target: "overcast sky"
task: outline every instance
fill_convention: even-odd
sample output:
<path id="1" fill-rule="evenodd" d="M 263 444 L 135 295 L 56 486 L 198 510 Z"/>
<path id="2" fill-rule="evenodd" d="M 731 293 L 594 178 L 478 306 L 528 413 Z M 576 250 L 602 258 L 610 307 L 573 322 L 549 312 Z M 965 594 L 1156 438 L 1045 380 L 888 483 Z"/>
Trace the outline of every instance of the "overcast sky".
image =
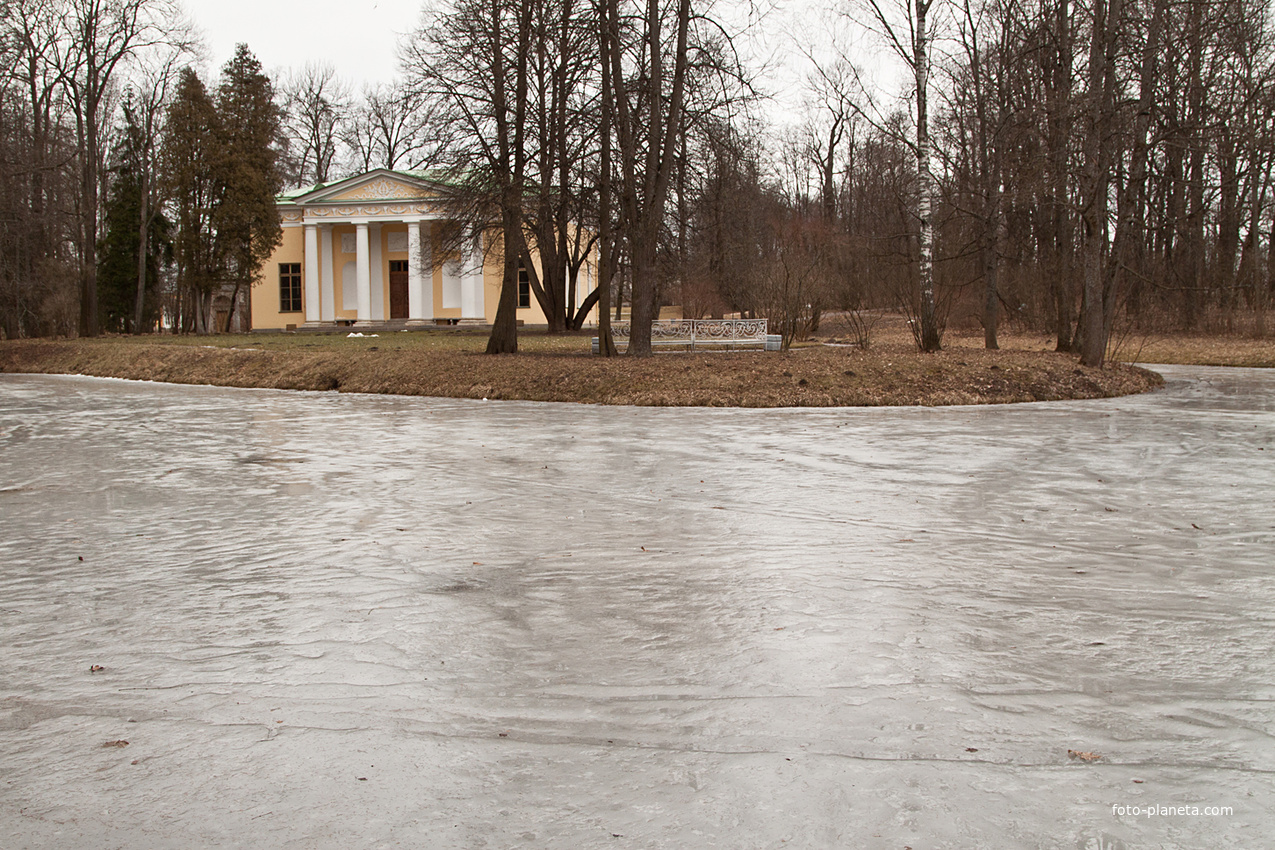
<path id="1" fill-rule="evenodd" d="M 419 19 L 421 0 L 185 0 L 184 4 L 198 28 L 202 31 L 209 51 L 209 70 L 214 76 L 232 55 L 237 42 L 246 43 L 268 72 L 301 67 L 309 61 L 332 61 L 340 75 L 358 85 L 364 82 L 388 82 L 395 77 L 398 35 L 414 28 Z"/>
<path id="2" fill-rule="evenodd" d="M 396 49 L 399 37 L 417 27 L 423 0 L 184 0 L 184 6 L 203 35 L 208 51 L 208 75 L 215 78 L 239 42 L 246 42 L 269 74 L 303 66 L 308 62 L 331 61 L 340 76 L 352 83 L 356 92 L 363 84 L 388 82 L 396 77 Z M 834 27 L 847 39 L 846 30 L 827 9 L 840 4 L 840 0 L 719 0 L 717 10 L 735 27 L 746 26 L 748 9 L 768 8 L 763 21 L 750 30 L 751 37 L 738 45 L 756 67 L 767 67 L 760 86 L 776 98 L 766 109 L 780 124 L 795 120 L 801 98 L 800 81 L 805 66 L 804 51 L 820 53 L 818 42 L 829 38 Z M 854 39 L 858 65 L 874 65 L 880 57 L 880 42 L 861 36 Z"/>

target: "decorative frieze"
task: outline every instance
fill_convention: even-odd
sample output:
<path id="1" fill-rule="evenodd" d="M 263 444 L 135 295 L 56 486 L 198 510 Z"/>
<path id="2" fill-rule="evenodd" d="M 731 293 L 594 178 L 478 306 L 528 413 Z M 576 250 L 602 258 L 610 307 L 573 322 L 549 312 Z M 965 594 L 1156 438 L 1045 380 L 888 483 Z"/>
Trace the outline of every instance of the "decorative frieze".
<path id="1" fill-rule="evenodd" d="M 307 211 L 310 215 L 321 218 L 349 218 L 385 216 L 426 215 L 434 212 L 433 206 L 429 204 L 390 204 L 388 205 L 364 205 L 354 206 L 308 207 Z"/>

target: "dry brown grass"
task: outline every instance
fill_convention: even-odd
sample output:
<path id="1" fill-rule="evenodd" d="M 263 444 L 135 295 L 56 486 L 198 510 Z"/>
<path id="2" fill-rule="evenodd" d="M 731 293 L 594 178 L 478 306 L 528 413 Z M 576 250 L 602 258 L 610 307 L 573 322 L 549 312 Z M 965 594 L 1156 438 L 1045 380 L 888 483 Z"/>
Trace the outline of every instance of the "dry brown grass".
<path id="1" fill-rule="evenodd" d="M 1113 341 L 1111 359 L 1117 362 L 1151 364 L 1187 364 L 1216 366 L 1275 367 L 1275 338 L 1256 338 L 1250 334 L 1201 334 L 1187 335 L 1156 333 L 1120 332 Z M 1052 335 L 1007 328 L 998 332 L 998 344 L 1004 350 L 1054 351 L 1056 340 Z M 873 326 L 873 344 L 911 344 L 912 338 L 904 317 L 886 314 L 876 319 Z M 949 329 L 943 337 L 944 347 L 950 351 L 957 349 L 983 349 L 984 341 L 982 329 Z M 847 326 L 834 317 L 819 337 L 824 340 L 846 336 Z"/>
<path id="2" fill-rule="evenodd" d="M 1220 366 L 1260 367 L 1267 368 L 1275 367 L 1275 340 L 1236 336 L 1131 336 L 1121 341 L 1115 356 L 1125 362 L 1172 364 L 1188 364 Z"/>
<path id="3" fill-rule="evenodd" d="M 987 352 L 952 339 L 946 352 L 921 355 L 909 341 L 893 341 L 884 336 L 867 351 L 845 346 L 812 344 L 779 354 L 754 351 L 663 352 L 645 359 L 591 357 L 588 335 L 548 336 L 542 333 L 523 333 L 520 354 L 491 357 L 481 353 L 487 337 L 476 332 L 389 333 L 379 337 L 292 335 L 112 338 L 59 341 L 12 341 L 0 343 L 0 372 L 66 373 L 193 384 L 457 397 L 661 406 L 789 407 L 979 404 L 1117 396 L 1146 391 L 1160 385 L 1158 376 L 1129 366 L 1083 369 L 1072 356 L 1021 348 Z"/>

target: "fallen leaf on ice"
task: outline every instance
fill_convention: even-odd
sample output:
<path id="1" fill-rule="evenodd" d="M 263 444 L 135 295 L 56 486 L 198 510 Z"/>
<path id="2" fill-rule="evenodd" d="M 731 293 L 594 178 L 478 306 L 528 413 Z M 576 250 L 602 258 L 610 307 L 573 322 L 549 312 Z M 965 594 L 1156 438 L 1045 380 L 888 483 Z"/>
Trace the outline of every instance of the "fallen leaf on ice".
<path id="1" fill-rule="evenodd" d="M 1069 749 L 1067 752 L 1069 757 L 1074 759 L 1078 759 L 1089 762 L 1095 761 L 1101 759 L 1101 755 L 1097 753 L 1077 751 Z"/>
<path id="2" fill-rule="evenodd" d="M 128 746 L 129 742 L 126 740 L 117 740 L 104 743 L 101 748 L 122 748 Z"/>

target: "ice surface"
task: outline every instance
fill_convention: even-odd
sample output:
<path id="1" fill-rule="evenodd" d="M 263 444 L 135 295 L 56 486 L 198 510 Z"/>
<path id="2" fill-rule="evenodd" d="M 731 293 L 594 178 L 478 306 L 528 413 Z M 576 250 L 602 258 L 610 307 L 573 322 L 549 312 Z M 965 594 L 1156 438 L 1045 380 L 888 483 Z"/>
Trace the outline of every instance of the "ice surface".
<path id="1" fill-rule="evenodd" d="M 0 846 L 8 848 L 341 848 L 1202 847 L 1273 847 L 1275 800 L 1275 372 L 1167 367 L 1165 391 L 1121 400 L 974 408 L 793 410 L 641 409 L 197 388 L 79 378 L 0 375 Z M 1131 815 L 1150 806 L 1231 807 L 1230 815 Z M 1068 758 L 1068 749 L 1102 754 L 1096 763 Z"/>

